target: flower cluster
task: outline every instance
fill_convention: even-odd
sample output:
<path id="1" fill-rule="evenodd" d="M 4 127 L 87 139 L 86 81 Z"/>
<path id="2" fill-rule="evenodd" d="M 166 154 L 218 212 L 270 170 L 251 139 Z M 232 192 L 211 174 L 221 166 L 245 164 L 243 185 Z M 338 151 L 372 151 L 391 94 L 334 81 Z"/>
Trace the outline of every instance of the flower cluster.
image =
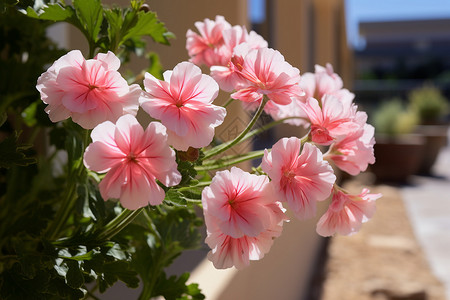
<path id="1" fill-rule="evenodd" d="M 316 65 L 315 73 L 306 73 L 301 76 L 298 69 L 290 65 L 278 51 L 268 48 L 262 38 L 252 31 L 248 34 L 244 27 L 232 26 L 219 16 L 214 20 L 206 19 L 195 24 L 199 33 L 188 30 L 186 47 L 193 63 L 205 65 L 210 68 L 210 75 L 216 80 L 223 91 L 232 92 L 231 98 L 242 101 L 244 108 L 252 110 L 261 108 L 275 120 L 281 120 L 292 125 L 310 128 L 309 134 L 302 139 L 294 137 L 283 138 L 274 144 L 271 150 L 265 150 L 261 166 L 265 184 L 271 185 L 271 207 L 285 211 L 281 203 L 286 203 L 298 219 L 308 219 L 316 216 L 316 201 L 322 201 L 332 195 L 331 204 L 317 225 L 317 231 L 320 235 L 329 236 L 337 233 L 347 235 L 358 231 L 362 223 L 367 221 L 374 213 L 374 202 L 380 195 L 371 193 L 366 189 L 359 195 L 351 195 L 338 187 L 331 163 L 351 175 L 357 175 L 375 162 L 373 147 L 375 143 L 373 126 L 366 123 L 367 114 L 357 110 L 357 106 L 353 103 L 354 95 L 343 87 L 343 81 L 329 63 L 326 67 Z M 211 248 L 209 257 L 217 268 L 248 265 L 248 261 L 262 258 L 272 243 L 272 239 L 280 234 L 282 223 L 287 218 L 268 216 L 268 211 L 279 217 L 280 211 L 266 208 L 263 204 L 267 201 L 260 194 L 262 189 L 255 191 L 254 184 L 258 177 L 234 168 L 230 171 L 218 172 L 210 187 L 204 189 L 202 200 L 208 235 L 206 241 Z M 316 145 L 329 147 L 327 153 L 323 154 Z"/>
<path id="2" fill-rule="evenodd" d="M 133 210 L 149 205 L 161 205 L 168 190 L 180 188 L 183 172 L 177 162 L 180 153 L 194 149 L 205 150 L 204 164 L 214 165 L 213 157 L 243 140 L 254 124 L 253 118 L 245 131 L 234 140 L 207 150 L 214 138 L 215 128 L 223 123 L 226 113 L 226 108 L 213 104 L 220 90 L 229 92 L 232 99 L 240 100 L 246 109 L 257 110 L 254 119 L 265 110 L 274 120 L 282 120 L 293 125 L 310 127 L 309 133 L 301 139 L 295 137 L 283 138 L 261 153 L 262 164 L 253 174 L 235 167 L 230 170 L 218 171 L 200 194 L 207 231 L 206 243 L 212 248 L 208 256 L 216 268 L 245 267 L 252 260 L 259 260 L 268 252 L 275 238 L 281 234 L 283 224 L 287 219 L 283 202 L 300 219 L 308 219 L 316 216 L 316 203 L 332 196 L 330 207 L 317 224 L 317 233 L 326 236 L 337 233 L 347 235 L 355 232 L 374 214 L 374 202 L 380 195 L 370 194 L 366 188 L 360 195 L 351 195 L 337 186 L 332 164 L 352 175 L 357 175 L 374 162 L 374 128 L 366 123 L 368 115 L 358 110 L 353 101 L 354 95 L 344 88 L 342 81 L 329 64 L 325 67 L 317 66 L 315 72 L 301 75 L 299 70 L 287 63 L 281 53 L 267 47 L 267 42 L 255 32 L 248 32 L 243 26 L 232 26 L 220 15 L 214 20 L 206 19 L 195 24 L 199 33 L 188 30 L 186 47 L 191 58 L 189 62 L 180 62 L 174 69 L 163 74 L 164 80 L 160 80 L 146 72 L 142 90 L 137 84 L 129 85 L 119 72 L 120 61 L 112 52 L 100 53 L 93 59 L 85 60 L 80 51 L 74 50 L 57 60 L 38 80 L 37 88 L 51 120 L 55 122 L 70 118 L 85 129 L 92 129 L 91 136 L 92 142 L 84 151 L 84 165 L 91 171 L 106 174 L 98 185 L 103 199 L 119 199 L 123 207 Z M 155 120 L 144 129 L 135 117 L 139 106 Z M 210 75 L 202 74 L 199 64 L 210 68 Z M 317 145 L 328 151 L 324 155 Z"/>

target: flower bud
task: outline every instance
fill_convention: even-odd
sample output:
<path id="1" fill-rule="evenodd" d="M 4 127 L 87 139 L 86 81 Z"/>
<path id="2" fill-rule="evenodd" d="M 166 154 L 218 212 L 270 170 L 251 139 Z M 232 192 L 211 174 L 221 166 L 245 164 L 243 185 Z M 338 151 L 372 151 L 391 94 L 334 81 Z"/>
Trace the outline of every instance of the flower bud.
<path id="1" fill-rule="evenodd" d="M 199 149 L 191 147 L 189 147 L 187 151 L 178 151 L 178 155 L 181 161 L 187 161 L 192 162 L 196 161 L 199 157 Z"/>
<path id="2" fill-rule="evenodd" d="M 150 11 L 150 7 L 149 5 L 144 3 L 144 4 L 141 5 L 139 9 L 140 11 L 144 11 L 146 13 Z"/>

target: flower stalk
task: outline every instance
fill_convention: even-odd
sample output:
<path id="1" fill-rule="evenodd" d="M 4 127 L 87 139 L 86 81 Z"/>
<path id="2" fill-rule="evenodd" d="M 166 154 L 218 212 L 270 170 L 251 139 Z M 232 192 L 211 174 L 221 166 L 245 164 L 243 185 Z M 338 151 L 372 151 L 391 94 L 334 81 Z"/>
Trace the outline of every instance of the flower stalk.
<path id="1" fill-rule="evenodd" d="M 237 155 L 225 157 L 221 159 L 217 160 L 209 161 L 204 162 L 201 166 L 197 166 L 194 168 L 198 171 L 208 171 L 215 170 L 234 165 L 247 161 L 260 158 L 263 157 L 264 153 L 265 150 L 259 150 L 257 151 L 252 151 L 242 155 Z"/>
<path id="2" fill-rule="evenodd" d="M 264 95 L 262 100 L 255 114 L 247 126 L 236 138 L 231 141 L 224 143 L 209 150 L 205 152 L 205 156 L 204 158 L 205 160 L 209 158 L 219 154 L 229 149 L 240 142 L 242 140 L 246 137 L 247 133 L 251 130 L 254 125 L 259 118 L 263 111 L 265 106 L 269 100 L 269 98 L 268 97 Z"/>
<path id="3" fill-rule="evenodd" d="M 121 213 L 108 223 L 98 234 L 98 238 L 102 240 L 108 240 L 113 237 L 123 229 L 130 223 L 141 213 L 144 208 L 140 208 L 135 210 L 124 209 Z"/>
<path id="4" fill-rule="evenodd" d="M 83 130 L 84 132 L 83 139 L 79 146 L 81 147 L 80 156 L 74 160 L 75 169 L 72 171 L 69 165 L 69 173 L 67 181 L 67 185 L 63 195 L 67 195 L 66 196 L 56 214 L 54 221 L 50 226 L 47 231 L 47 237 L 51 240 L 58 238 L 60 232 L 66 223 L 75 205 L 78 196 L 77 189 L 80 178 L 85 177 L 86 173 L 86 169 L 83 163 L 83 156 L 85 148 L 89 141 L 90 130 Z"/>

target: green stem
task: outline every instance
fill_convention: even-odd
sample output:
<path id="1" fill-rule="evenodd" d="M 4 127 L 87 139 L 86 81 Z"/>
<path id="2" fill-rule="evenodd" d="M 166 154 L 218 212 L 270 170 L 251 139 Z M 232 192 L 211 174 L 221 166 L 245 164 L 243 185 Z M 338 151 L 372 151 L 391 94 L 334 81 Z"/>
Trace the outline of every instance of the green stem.
<path id="1" fill-rule="evenodd" d="M 159 264 L 160 259 L 158 260 L 157 261 L 156 266 L 154 266 L 152 270 L 152 274 L 150 276 L 150 281 L 145 284 L 144 283 L 143 289 L 138 300 L 146 300 L 150 298 L 152 298 L 155 285 L 158 278 L 158 275 L 160 275 L 162 268 L 160 262 Z"/>
<path id="2" fill-rule="evenodd" d="M 292 119 L 298 119 L 296 118 L 304 119 L 300 117 L 288 117 L 275 121 L 273 121 L 263 126 L 251 131 L 245 135 L 245 136 L 238 144 L 248 139 L 265 131 L 277 125 L 282 123 L 287 120 Z"/>
<path id="3" fill-rule="evenodd" d="M 89 59 L 90 59 L 94 58 L 95 48 L 96 48 L 95 45 L 94 41 L 90 39 L 90 37 L 88 38 L 89 44 Z"/>
<path id="4" fill-rule="evenodd" d="M 331 157 L 331 153 L 332 154 L 334 150 L 332 146 L 333 146 L 333 145 L 329 147 L 326 153 L 323 154 L 323 159 L 328 161 L 330 162 L 332 161 Z"/>
<path id="5" fill-rule="evenodd" d="M 32 132 L 27 141 L 27 144 L 34 144 L 34 142 L 37 136 L 40 132 L 41 128 L 39 126 L 35 126 L 32 131 Z"/>
<path id="6" fill-rule="evenodd" d="M 301 141 L 302 146 L 303 144 L 310 141 L 310 135 L 309 137 L 310 132 L 307 133 L 307 134 L 300 139 Z"/>
<path id="7" fill-rule="evenodd" d="M 231 98 L 222 106 L 225 108 L 232 103 L 235 99 Z"/>
<path id="8" fill-rule="evenodd" d="M 69 187 L 67 188 L 68 192 L 67 191 L 67 196 L 63 204 L 62 204 L 55 217 L 55 221 L 51 225 L 48 230 L 47 235 L 50 240 L 55 239 L 63 226 L 66 222 L 71 212 L 72 208 L 75 204 L 77 198 L 76 187 L 76 183 L 74 180 L 70 180 Z"/>
<path id="9" fill-rule="evenodd" d="M 130 223 L 142 212 L 143 208 L 140 208 L 136 210 L 132 210 L 124 209 L 121 213 L 108 223 L 98 235 L 100 239 L 108 240 L 114 236 L 118 233 Z"/>
<path id="10" fill-rule="evenodd" d="M 149 271 L 150 272 L 149 281 L 144 282 L 142 291 L 138 299 L 139 300 L 146 300 L 152 298 L 153 294 L 153 290 L 156 283 L 156 281 L 161 274 L 162 269 L 164 268 L 163 259 L 161 259 L 161 252 L 157 251 L 159 257 L 154 260 L 155 264 Z M 161 245 L 162 250 L 164 247 L 164 241 L 161 237 L 158 231 L 154 229 L 155 227 L 153 221 L 150 217 L 147 211 L 144 211 L 144 216 L 148 221 L 150 225 L 148 227 L 150 231 L 155 237 Z M 160 206 L 156 206 L 156 210 L 160 210 Z"/>
<path id="11" fill-rule="evenodd" d="M 241 141 L 251 129 L 254 125 L 262 113 L 265 106 L 269 99 L 264 95 L 260 105 L 258 109 L 253 117 L 247 126 L 234 140 L 224 143 L 205 152 L 205 156 L 204 159 L 207 159 L 211 157 L 221 153 L 227 150 Z"/>
<path id="12" fill-rule="evenodd" d="M 78 159 L 77 163 L 78 163 L 77 167 L 74 171 L 70 171 L 72 166 L 69 166 L 69 172 L 67 180 L 67 185 L 63 195 L 67 195 L 66 196 L 57 212 L 53 222 L 48 229 L 46 234 L 48 238 L 52 240 L 57 238 L 61 230 L 66 223 L 69 217 L 72 212 L 76 202 L 77 198 L 77 189 L 79 181 L 83 174 L 86 170 L 82 161 L 84 152 L 84 148 L 85 149 L 89 140 L 89 130 L 85 130 L 83 140 L 81 146 L 82 148 L 81 155 Z"/>
<path id="13" fill-rule="evenodd" d="M 264 156 L 264 151 L 266 150 L 257 150 L 259 151 L 255 151 L 249 152 L 244 155 L 238 155 L 226 157 L 222 159 L 215 161 L 213 161 L 209 163 L 207 162 L 200 166 L 194 167 L 198 171 L 206 171 L 219 169 L 233 165 L 250 160 L 260 158 Z"/>
<path id="14" fill-rule="evenodd" d="M 189 186 L 178 188 L 177 190 L 183 191 L 184 190 L 188 190 L 192 188 L 197 188 L 209 186 L 211 183 L 211 181 L 203 181 L 205 182 L 200 182 L 197 184 L 193 186 Z M 198 169 L 196 168 L 195 168 L 196 170 Z"/>

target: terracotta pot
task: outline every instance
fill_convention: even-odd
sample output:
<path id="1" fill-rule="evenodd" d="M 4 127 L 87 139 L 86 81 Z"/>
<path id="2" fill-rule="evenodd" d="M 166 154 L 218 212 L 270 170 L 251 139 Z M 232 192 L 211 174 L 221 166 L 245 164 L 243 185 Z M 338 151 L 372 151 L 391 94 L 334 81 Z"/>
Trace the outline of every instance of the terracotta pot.
<path id="1" fill-rule="evenodd" d="M 422 135 L 416 134 L 405 134 L 394 137 L 379 135 L 376 136 L 376 142 L 374 149 L 376 160 L 375 164 L 371 166 L 370 170 L 375 174 L 378 182 L 385 182 L 406 183 L 411 175 L 418 173 L 425 147 L 425 139 Z"/>
<path id="2" fill-rule="evenodd" d="M 432 168 L 442 148 L 447 145 L 448 125 L 421 125 L 416 127 L 416 133 L 423 135 L 425 138 L 425 148 L 421 163 L 417 174 L 430 175 L 432 172 Z"/>

